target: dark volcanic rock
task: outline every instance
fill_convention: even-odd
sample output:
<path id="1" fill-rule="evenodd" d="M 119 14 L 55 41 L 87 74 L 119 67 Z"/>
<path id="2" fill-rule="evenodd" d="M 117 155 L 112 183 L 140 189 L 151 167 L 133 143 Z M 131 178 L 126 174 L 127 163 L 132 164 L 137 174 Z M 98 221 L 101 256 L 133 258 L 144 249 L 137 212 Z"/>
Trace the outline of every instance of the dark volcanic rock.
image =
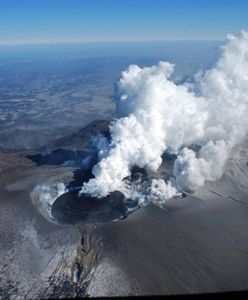
<path id="1" fill-rule="evenodd" d="M 89 223 L 100 223 L 115 220 L 122 219 L 126 217 L 132 209 L 138 208 L 138 204 L 135 200 L 130 201 L 124 197 L 124 195 L 120 192 L 116 191 L 104 198 L 98 199 L 99 198 L 94 198 L 88 195 L 84 195 L 78 196 L 78 191 L 71 191 L 64 194 L 57 199 L 52 206 L 52 215 L 59 223 L 64 224 Z"/>

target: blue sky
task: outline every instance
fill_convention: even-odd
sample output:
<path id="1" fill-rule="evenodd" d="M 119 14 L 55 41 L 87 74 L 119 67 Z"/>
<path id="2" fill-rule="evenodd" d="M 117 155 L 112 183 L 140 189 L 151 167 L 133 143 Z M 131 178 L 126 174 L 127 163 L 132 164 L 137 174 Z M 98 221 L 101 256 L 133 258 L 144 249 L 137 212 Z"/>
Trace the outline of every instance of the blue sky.
<path id="1" fill-rule="evenodd" d="M 248 0 L 242 0 L 0 0 L 0 44 L 45 43 L 104 41 L 128 41 L 161 40 L 199 40 L 224 39 L 227 32 L 239 33 L 241 29 L 248 30 Z"/>

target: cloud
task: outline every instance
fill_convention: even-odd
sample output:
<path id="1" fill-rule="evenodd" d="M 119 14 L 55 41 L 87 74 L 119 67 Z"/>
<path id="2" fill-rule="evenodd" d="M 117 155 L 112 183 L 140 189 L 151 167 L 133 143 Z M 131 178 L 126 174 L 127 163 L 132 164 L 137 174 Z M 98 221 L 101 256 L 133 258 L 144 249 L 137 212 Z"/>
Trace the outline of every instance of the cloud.
<path id="1" fill-rule="evenodd" d="M 156 171 L 162 163 L 162 154 L 167 151 L 177 155 L 173 175 L 167 183 L 162 179 L 152 181 L 150 188 L 145 190 L 149 199 L 168 199 L 184 190 L 194 191 L 199 187 L 204 185 L 205 181 L 214 181 L 222 176 L 226 161 L 233 147 L 244 139 L 248 130 L 248 33 L 242 31 L 240 36 L 227 35 L 226 43 L 222 48 L 222 53 L 214 68 L 196 76 L 195 83 L 178 85 L 169 79 L 174 69 L 174 65 L 167 62 L 159 62 L 156 66 L 140 68 L 136 65 L 130 65 L 126 71 L 122 72 L 121 77 L 117 83 L 116 100 L 117 113 L 119 117 L 110 124 L 111 141 L 107 148 L 104 144 L 104 154 L 99 162 L 93 168 L 94 177 L 82 186 L 81 193 L 89 193 L 93 196 L 103 197 L 115 190 L 119 190 L 125 193 L 128 197 L 132 196 L 133 189 L 127 190 L 124 178 L 130 176 L 132 167 L 136 166 L 151 171 Z M 193 150 L 192 145 L 197 145 L 199 150 Z"/>

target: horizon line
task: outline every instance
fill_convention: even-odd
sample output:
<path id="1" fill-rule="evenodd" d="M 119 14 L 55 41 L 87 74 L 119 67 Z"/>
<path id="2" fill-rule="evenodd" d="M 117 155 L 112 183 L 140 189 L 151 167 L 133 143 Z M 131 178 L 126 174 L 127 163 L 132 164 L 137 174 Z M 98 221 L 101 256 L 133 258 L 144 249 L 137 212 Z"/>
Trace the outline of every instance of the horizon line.
<path id="1" fill-rule="evenodd" d="M 50 41 L 34 41 L 12 42 L 7 42 L 1 43 L 0 41 L 0 47 L 22 46 L 29 46 L 50 45 L 56 45 L 89 44 L 97 44 L 124 43 L 132 43 L 153 42 L 164 42 L 179 41 L 177 42 L 183 41 L 181 42 L 188 41 L 224 41 L 226 37 L 173 37 L 175 38 L 170 37 L 170 38 L 148 39 L 131 39 L 123 40 L 125 39 L 103 40 L 80 40 Z"/>

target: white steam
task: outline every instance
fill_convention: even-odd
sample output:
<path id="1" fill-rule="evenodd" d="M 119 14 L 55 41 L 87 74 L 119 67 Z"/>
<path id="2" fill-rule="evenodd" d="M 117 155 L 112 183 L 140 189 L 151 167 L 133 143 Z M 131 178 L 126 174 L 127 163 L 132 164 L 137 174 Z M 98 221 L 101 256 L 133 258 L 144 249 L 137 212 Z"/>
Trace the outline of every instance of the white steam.
<path id="1" fill-rule="evenodd" d="M 223 47 L 221 56 L 215 67 L 204 74 L 197 76 L 195 82 L 191 85 L 184 84 L 177 85 L 169 79 L 175 66 L 167 62 L 159 62 L 157 66 L 141 68 L 136 65 L 131 65 L 122 75 L 117 85 L 117 112 L 120 118 L 113 121 L 110 126 L 111 142 L 98 164 L 94 166 L 93 173 L 95 177 L 83 185 L 80 193 L 88 193 L 97 197 L 103 197 L 115 190 L 120 190 L 129 196 L 123 179 L 131 174 L 132 166 L 138 166 L 149 171 L 156 171 L 162 163 L 161 155 L 167 150 L 178 155 L 175 162 L 173 176 L 167 183 L 161 179 L 154 179 L 151 184 L 148 197 L 155 199 L 167 199 L 173 197 L 183 190 L 194 190 L 203 185 L 205 181 L 214 181 L 222 176 L 226 161 L 232 148 L 244 138 L 248 130 L 248 33 L 242 31 L 240 36 L 228 35 L 226 43 Z M 198 150 L 192 150 L 196 145 Z"/>
<path id="2" fill-rule="evenodd" d="M 37 185 L 31 193 L 31 198 L 34 204 L 45 218 L 50 221 L 55 221 L 52 215 L 52 206 L 55 201 L 62 195 L 68 191 L 64 183 L 53 183 L 55 184 L 47 185 L 48 184 Z"/>

